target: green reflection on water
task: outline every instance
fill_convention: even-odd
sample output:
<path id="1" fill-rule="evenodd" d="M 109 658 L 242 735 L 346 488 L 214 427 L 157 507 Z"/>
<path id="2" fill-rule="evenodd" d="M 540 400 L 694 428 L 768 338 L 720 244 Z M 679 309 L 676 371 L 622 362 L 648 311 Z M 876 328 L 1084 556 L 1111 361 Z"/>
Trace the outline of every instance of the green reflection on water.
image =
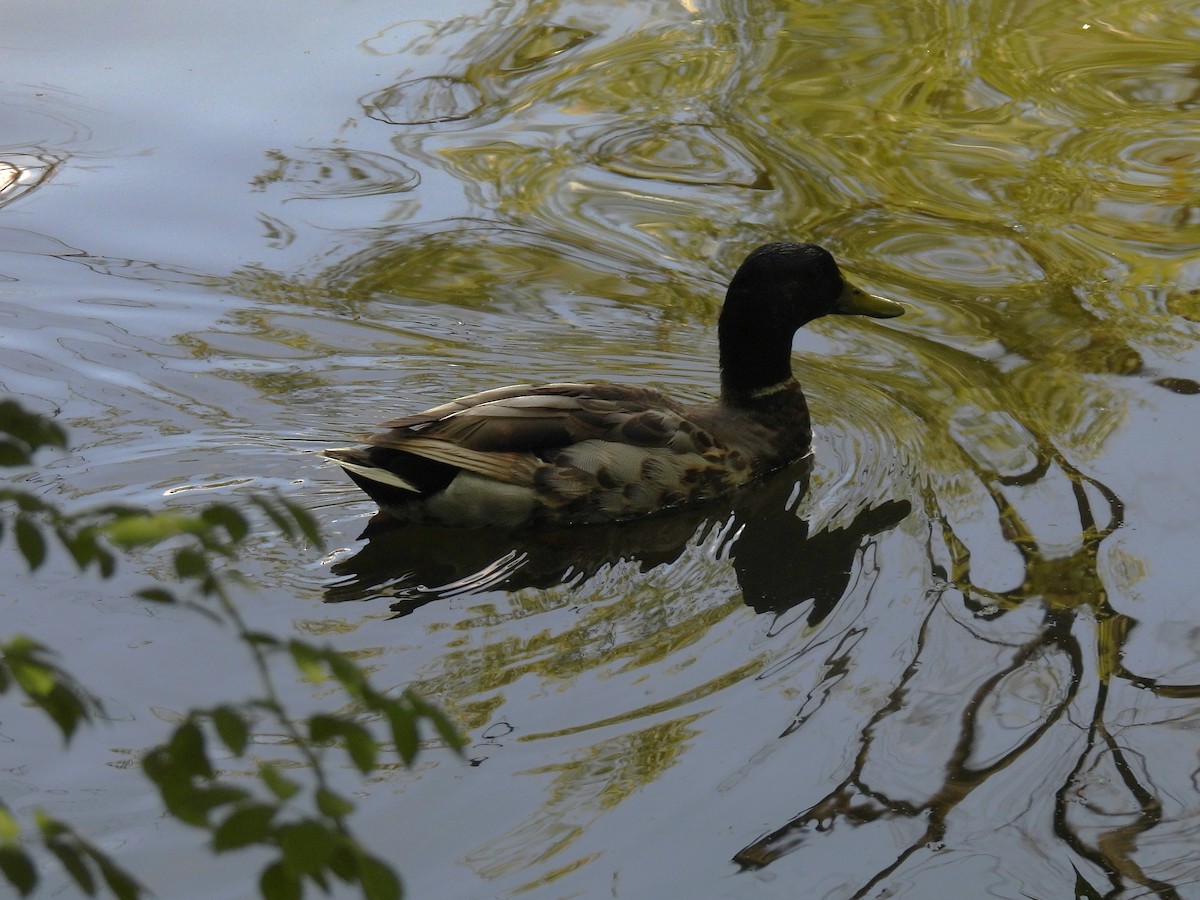
<path id="1" fill-rule="evenodd" d="M 307 380 L 244 372 L 263 397 L 285 400 L 304 390 L 326 402 L 343 389 L 379 390 L 374 375 L 338 384 L 319 364 L 361 339 L 328 323 L 336 317 L 361 317 L 376 331 L 372 353 L 402 355 L 405 373 L 460 360 L 471 367 L 452 383 L 459 393 L 527 377 L 540 360 L 514 358 L 497 332 L 526 326 L 555 341 L 547 309 L 566 306 L 599 331 L 652 311 L 657 321 L 712 329 L 724 276 L 761 239 L 812 238 L 832 248 L 861 283 L 910 304 L 902 321 L 818 325 L 821 350 L 796 359 L 819 427 L 840 438 L 858 466 L 855 500 L 913 499 L 930 525 L 931 603 L 955 603 L 988 622 L 1035 604 L 1046 614 L 1042 629 L 1000 661 L 961 715 L 960 744 L 945 762 L 944 780 L 925 803 L 886 805 L 887 784 L 873 786 L 878 809 L 861 806 L 852 779 L 874 759 L 873 731 L 904 706 L 919 663 L 937 656 L 922 632 L 918 659 L 863 729 L 855 776 L 809 811 L 738 854 L 745 865 L 764 865 L 795 849 L 807 825 L 839 817 L 862 824 L 896 814 L 931 817 L 921 841 L 942 840 L 950 817 L 981 786 L 1030 754 L 1076 701 L 1086 659 L 1097 659 L 1080 764 L 1107 741 L 1107 688 L 1119 679 L 1177 698 L 1193 690 L 1126 672 L 1120 657 L 1134 620 L 1110 608 L 1113 573 L 1098 564 L 1100 546 L 1123 522 L 1123 501 L 1086 471 L 1128 417 L 1131 380 L 1146 377 L 1146 355 L 1169 353 L 1194 343 L 1200 235 L 1200 148 L 1193 123 L 1200 96 L 1196 17 L 1160 3 L 712 4 L 610 29 L 599 12 L 546 2 L 459 26 L 460 46 L 441 75 L 408 77 L 364 99 L 362 116 L 388 123 L 393 166 L 336 147 L 274 156 L 255 186 L 306 197 L 393 196 L 389 216 L 335 233 L 336 250 L 306 279 L 257 266 L 228 278 L 227 289 L 265 302 L 233 316 L 242 333 L 301 350 L 315 361 Z M 529 589 L 462 618 L 459 629 L 489 636 L 477 646 L 449 646 L 423 674 L 425 688 L 450 702 L 469 729 L 485 726 L 519 678 L 556 685 L 641 671 L 649 678 L 691 666 L 705 637 L 744 608 L 702 561 L 675 570 L 699 588 L 625 573 L 589 581 L 568 595 L 583 613 L 569 628 L 508 633 L 503 627 L 559 609 L 567 592 Z M 540 813 L 467 856 L 485 878 L 550 860 L 579 836 L 583 825 L 564 823 L 570 808 L 607 809 L 663 774 L 695 738 L 695 716 L 596 741 L 570 762 L 537 770 L 553 777 Z M 971 767 L 978 713 L 1005 684 L 1035 672 L 1043 656 L 1058 666 L 1035 726 L 985 766 Z M 771 661 L 768 651 L 665 700 L 528 736 L 545 742 L 663 713 L 737 684 Z M 1093 847 L 1062 801 L 1055 818 L 1062 843 L 1110 875 L 1175 896 L 1136 865 L 1132 837 Z M 614 378 L 638 378 L 645 368 L 625 333 L 596 353 Z M 414 324 L 425 315 L 445 321 L 460 309 L 482 344 Z M 1014 556 L 1016 577 L 977 575 L 981 558 Z M 1125 783 L 1145 814 L 1135 837 L 1159 814 L 1136 776 Z M 446 218 L 429 190 L 460 190 L 462 205 Z M 286 209 L 263 217 L 273 242 L 289 231 Z M 599 315 L 562 298 L 600 298 L 619 312 Z M 669 328 L 642 339 L 687 356 Z M 202 357 L 225 338 L 199 334 L 189 344 Z M 581 355 L 548 351 L 548 365 L 578 365 Z M 664 372 L 677 389 L 696 369 Z M 308 334 L 285 322 L 288 315 L 308 316 Z M 1133 557 L 1120 567 L 1133 580 L 1144 564 Z"/>

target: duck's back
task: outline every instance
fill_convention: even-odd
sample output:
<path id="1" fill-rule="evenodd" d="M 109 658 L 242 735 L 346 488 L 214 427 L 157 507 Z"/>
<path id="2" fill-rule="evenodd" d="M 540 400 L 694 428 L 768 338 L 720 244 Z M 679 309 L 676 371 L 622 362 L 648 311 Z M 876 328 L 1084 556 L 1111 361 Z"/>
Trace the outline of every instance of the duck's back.
<path id="1" fill-rule="evenodd" d="M 808 415 L 798 385 L 745 410 L 721 402 L 688 407 L 646 388 L 613 384 L 562 383 L 538 386 L 518 385 L 475 394 L 384 425 L 388 430 L 368 437 L 369 448 L 328 451 L 387 512 L 406 521 L 432 521 L 455 525 L 503 525 L 608 522 L 722 496 L 740 485 L 802 456 L 809 447 Z"/>

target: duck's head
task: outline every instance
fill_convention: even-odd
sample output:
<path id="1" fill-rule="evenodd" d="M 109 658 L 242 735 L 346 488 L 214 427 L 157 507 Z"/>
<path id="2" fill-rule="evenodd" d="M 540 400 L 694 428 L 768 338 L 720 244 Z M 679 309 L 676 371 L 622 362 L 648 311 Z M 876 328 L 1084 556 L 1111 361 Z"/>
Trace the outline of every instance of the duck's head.
<path id="1" fill-rule="evenodd" d="M 832 255 L 819 245 L 784 242 L 766 244 L 752 251 L 736 272 L 730 284 L 719 321 L 720 354 L 723 392 L 736 394 L 753 393 L 791 379 L 790 350 L 795 331 L 809 321 L 828 314 L 853 314 L 885 319 L 903 314 L 903 306 L 893 301 L 869 295 L 844 279 Z"/>

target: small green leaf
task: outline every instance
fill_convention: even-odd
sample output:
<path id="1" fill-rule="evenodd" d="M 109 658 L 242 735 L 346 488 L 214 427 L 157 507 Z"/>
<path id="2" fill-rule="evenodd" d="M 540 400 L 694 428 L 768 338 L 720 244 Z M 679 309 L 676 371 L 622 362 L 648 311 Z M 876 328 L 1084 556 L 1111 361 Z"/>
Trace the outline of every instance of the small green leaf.
<path id="1" fill-rule="evenodd" d="M 66 431 L 46 417 L 23 408 L 16 400 L 5 399 L 0 402 L 0 431 L 27 445 L 32 451 L 45 446 L 63 448 L 67 446 Z"/>
<path id="2" fill-rule="evenodd" d="M 347 883 L 351 883 L 357 879 L 359 854 L 357 850 L 357 844 L 347 837 L 338 837 L 332 847 L 328 867 L 338 878 Z"/>
<path id="3" fill-rule="evenodd" d="M 282 801 L 287 801 L 298 793 L 301 788 L 299 784 L 283 776 L 276 767 L 268 763 L 262 763 L 259 768 L 259 775 L 261 779 L 271 792 Z"/>
<path id="4" fill-rule="evenodd" d="M 322 662 L 322 654 L 311 645 L 299 640 L 290 640 L 287 645 L 296 665 L 306 680 L 317 683 L 325 680 L 325 672 Z"/>
<path id="5" fill-rule="evenodd" d="M 0 845 L 6 845 L 15 841 L 20 836 L 20 825 L 9 809 L 0 803 Z"/>
<path id="6" fill-rule="evenodd" d="M 46 845 L 64 867 L 74 882 L 89 896 L 94 895 L 96 888 L 95 878 L 86 863 L 84 855 L 74 843 L 70 843 L 60 838 L 46 839 Z"/>
<path id="7" fill-rule="evenodd" d="M 366 676 L 358 666 L 347 656 L 339 652 L 331 651 L 326 656 L 326 660 L 334 676 L 348 692 L 357 697 L 362 695 L 367 682 Z"/>
<path id="8" fill-rule="evenodd" d="M 408 712 L 398 709 L 392 709 L 388 716 L 396 752 L 406 765 L 411 765 L 415 759 L 419 748 L 419 736 L 414 715 Z"/>
<path id="9" fill-rule="evenodd" d="M 40 531 L 29 518 L 23 515 L 17 515 L 14 524 L 14 533 L 18 547 L 28 566 L 31 571 L 39 568 L 46 559 L 46 546 L 45 541 Z"/>
<path id="10" fill-rule="evenodd" d="M 267 900 L 301 900 L 302 896 L 301 882 L 299 877 L 288 871 L 280 861 L 276 861 L 265 868 L 261 874 L 259 884 L 261 896 Z"/>
<path id="11" fill-rule="evenodd" d="M 248 535 L 249 527 L 244 517 L 237 510 L 230 506 L 222 504 L 215 504 L 202 510 L 200 516 L 203 521 L 210 526 L 218 526 L 224 529 L 233 543 L 239 543 Z"/>
<path id="12" fill-rule="evenodd" d="M 308 510 L 286 499 L 281 498 L 280 503 L 291 516 L 305 538 L 319 550 L 324 544 L 317 521 Z"/>
<path id="13" fill-rule="evenodd" d="M 325 788 L 318 788 L 315 798 L 317 807 L 322 814 L 334 820 L 350 814 L 356 806 L 350 800 Z"/>
<path id="14" fill-rule="evenodd" d="M 236 709 L 228 706 L 222 706 L 213 710 L 211 716 L 218 735 L 232 753 L 239 756 L 243 753 L 247 744 L 249 735 L 249 729 L 245 719 Z"/>
<path id="15" fill-rule="evenodd" d="M 399 900 L 402 896 L 402 888 L 400 880 L 392 868 L 377 858 L 363 853 L 359 860 L 359 880 L 364 897 L 368 900 Z"/>
<path id="16" fill-rule="evenodd" d="M 299 821 L 280 826 L 275 831 L 275 839 L 281 851 L 284 864 L 293 872 L 299 874 L 309 874 L 320 871 L 326 867 L 331 854 L 335 834 L 319 822 L 312 819 L 304 819 Z"/>
<path id="17" fill-rule="evenodd" d="M 49 695 L 56 685 L 56 678 L 52 669 L 36 661 L 30 656 L 20 656 L 8 655 L 6 660 L 14 678 L 24 691 L 33 699 L 40 699 Z"/>
<path id="18" fill-rule="evenodd" d="M 211 763 L 206 752 L 204 736 L 202 731 L 195 721 L 189 719 L 177 727 L 167 745 L 167 750 L 172 759 L 172 763 L 186 776 L 198 776 L 204 778 L 212 778 L 214 774 Z"/>
<path id="19" fill-rule="evenodd" d="M 169 604 L 173 604 L 177 602 L 175 596 L 169 591 L 163 588 L 152 587 L 139 590 L 135 594 L 135 596 L 154 603 Z"/>
<path id="20" fill-rule="evenodd" d="M 0 846 L 0 872 L 9 883 L 23 896 L 27 896 L 32 893 L 38 882 L 38 878 L 36 868 L 27 853 L 18 846 L 13 845 Z"/>
<path id="21" fill-rule="evenodd" d="M 461 754 L 466 744 L 465 739 L 460 733 L 455 725 L 441 709 L 425 700 L 409 688 L 404 694 L 404 698 L 411 704 L 417 715 L 429 721 L 444 741 L 457 753 Z"/>
<path id="22" fill-rule="evenodd" d="M 312 742 L 322 743 L 332 739 L 341 733 L 340 719 L 330 714 L 317 714 L 309 718 L 309 735 Z"/>
<path id="23" fill-rule="evenodd" d="M 146 892 L 143 886 L 106 856 L 97 852 L 92 852 L 93 860 L 100 869 L 101 874 L 109 888 L 119 900 L 136 900 Z"/>
<path id="24" fill-rule="evenodd" d="M 348 728 L 342 733 L 346 750 L 357 769 L 363 774 L 368 774 L 374 770 L 379 749 L 378 744 L 368 729 L 357 723 L 348 723 Z"/>
<path id="25" fill-rule="evenodd" d="M 0 440 L 0 467 L 13 467 L 30 465 L 32 461 L 32 454 L 28 446 L 23 443 L 5 438 Z"/>
<path id="26" fill-rule="evenodd" d="M 173 561 L 174 568 L 177 576 L 182 579 L 189 579 L 196 578 L 206 575 L 209 571 L 209 566 L 206 558 L 203 553 L 193 548 L 186 547 L 175 551 Z"/>
<path id="27" fill-rule="evenodd" d="M 78 569 L 84 570 L 94 557 L 97 547 L 94 534 L 86 530 L 73 534 L 65 525 L 59 525 L 54 528 L 59 541 L 71 555 Z"/>
<path id="28" fill-rule="evenodd" d="M 292 521 L 277 510 L 269 498 L 261 496 L 250 498 L 271 520 L 277 529 L 289 540 L 293 540 L 296 532 Z"/>
<path id="29" fill-rule="evenodd" d="M 195 533 L 204 529 L 203 523 L 194 517 L 172 512 L 158 513 L 128 513 L 119 516 L 105 526 L 104 531 L 109 540 L 124 549 L 129 549 L 140 546 L 156 544 L 183 533 Z"/>
<path id="30" fill-rule="evenodd" d="M 278 808 L 273 805 L 255 803 L 237 808 L 218 825 L 213 834 L 213 848 L 217 853 L 241 848 L 254 844 L 265 843 L 271 834 L 271 822 Z"/>

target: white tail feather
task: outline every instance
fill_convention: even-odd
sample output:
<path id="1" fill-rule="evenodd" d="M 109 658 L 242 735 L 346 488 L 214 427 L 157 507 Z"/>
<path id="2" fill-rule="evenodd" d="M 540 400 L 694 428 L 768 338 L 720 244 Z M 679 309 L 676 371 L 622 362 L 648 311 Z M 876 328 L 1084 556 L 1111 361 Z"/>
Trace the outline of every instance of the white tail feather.
<path id="1" fill-rule="evenodd" d="M 419 493 L 418 488 L 398 475 L 388 470 L 373 466 L 351 462 L 331 455 L 332 451 L 321 451 L 321 455 L 333 461 L 346 470 L 354 472 L 370 480 L 415 493 Z"/>

